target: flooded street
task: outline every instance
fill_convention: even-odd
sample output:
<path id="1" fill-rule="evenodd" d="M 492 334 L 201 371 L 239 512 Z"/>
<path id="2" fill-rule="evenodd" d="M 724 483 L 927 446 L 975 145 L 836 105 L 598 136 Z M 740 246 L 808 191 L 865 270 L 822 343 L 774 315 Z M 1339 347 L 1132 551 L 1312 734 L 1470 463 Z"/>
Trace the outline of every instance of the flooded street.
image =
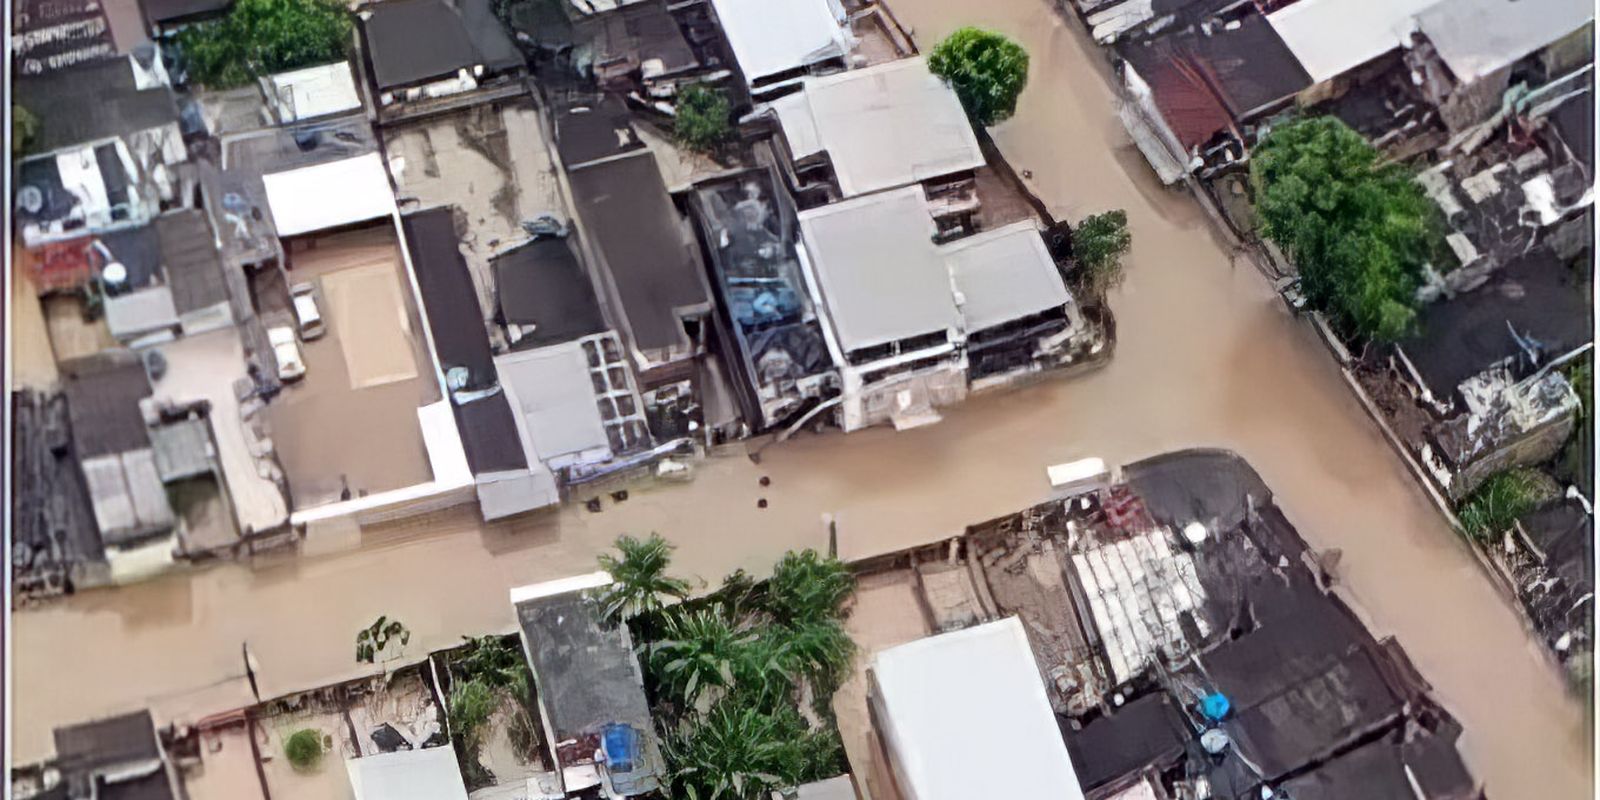
<path id="1" fill-rule="evenodd" d="M 14 629 L 16 758 L 21 764 L 47 754 L 52 726 L 150 704 L 165 718 L 223 710 L 251 702 L 240 651 L 246 641 L 258 661 L 263 697 L 354 674 L 353 635 L 380 614 L 398 617 L 413 630 L 410 655 L 457 643 L 461 634 L 513 629 L 508 588 L 594 568 L 594 557 L 618 532 L 659 532 L 679 545 L 678 569 L 713 582 L 735 567 L 767 568 L 785 548 L 826 545 L 825 514 L 838 519 L 841 556 L 853 558 L 930 541 L 1041 500 L 1047 492 L 1044 465 L 1092 455 L 1120 464 L 1173 449 L 1211 445 L 1240 451 L 1277 493 L 1279 504 L 1314 547 L 1342 547 L 1341 575 L 1378 633 L 1394 633 L 1466 728 L 1462 747 L 1493 797 L 1590 797 L 1589 748 L 1582 709 L 1538 655 L 1511 608 L 1501 600 L 1366 417 L 1309 327 L 1289 317 L 1262 277 L 1242 257 L 1235 266 L 1192 199 L 1160 188 L 1117 122 L 1102 57 L 1040 0 L 896 0 L 893 10 L 924 47 L 959 24 L 980 23 L 1016 37 L 1032 54 L 1031 80 L 1016 117 L 993 131 L 997 143 L 1057 214 L 1071 220 L 1113 207 L 1126 209 L 1134 242 L 1126 284 L 1112 297 L 1120 338 L 1115 358 L 1102 371 L 994 396 L 978 396 L 926 429 L 801 437 L 766 450 L 758 466 L 737 450 L 706 461 L 691 484 L 639 492 L 595 515 L 580 508 L 484 527 L 472 507 L 363 532 L 360 549 L 253 568 L 229 565 L 114 591 L 92 592 L 17 616 Z"/>

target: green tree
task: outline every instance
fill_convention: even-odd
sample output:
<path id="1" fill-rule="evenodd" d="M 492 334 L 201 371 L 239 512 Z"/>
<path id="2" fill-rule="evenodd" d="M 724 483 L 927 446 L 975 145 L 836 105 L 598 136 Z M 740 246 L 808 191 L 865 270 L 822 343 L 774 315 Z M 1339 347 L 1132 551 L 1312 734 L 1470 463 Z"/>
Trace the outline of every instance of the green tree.
<path id="1" fill-rule="evenodd" d="M 39 126 L 38 118 L 23 106 L 14 104 L 12 108 L 12 116 L 11 129 L 13 141 L 12 146 L 12 152 L 14 157 L 26 154 L 30 148 L 37 134 Z"/>
<path id="2" fill-rule="evenodd" d="M 1417 295 L 1426 263 L 1445 270 L 1453 263 L 1443 242 L 1440 213 L 1405 168 L 1381 164 L 1378 152 L 1353 130 L 1332 116 L 1298 119 L 1273 129 L 1252 154 L 1251 169 L 1262 233 L 1277 244 L 1297 264 L 1308 303 L 1327 314 L 1343 331 L 1378 341 L 1394 341 L 1415 331 Z"/>
<path id="3" fill-rule="evenodd" d="M 669 767 L 670 796 L 699 800 L 766 800 L 772 792 L 840 774 L 842 749 L 836 732 L 812 732 L 794 707 L 766 708 L 746 702 L 737 694 L 718 703 L 709 713 L 683 720 L 666 734 L 663 748 Z"/>
<path id="4" fill-rule="evenodd" d="M 662 638 L 646 646 L 648 666 L 660 692 L 683 708 L 704 711 L 735 686 L 736 680 L 758 676 L 764 673 L 763 666 L 776 666 L 751 663 L 761 657 L 755 645 L 758 636 L 749 626 L 736 624 L 712 607 L 669 616 L 663 626 Z"/>
<path id="5" fill-rule="evenodd" d="M 1017 100 L 1027 83 L 1029 56 L 1022 47 L 1001 34 L 972 27 L 964 27 L 957 30 L 934 47 L 928 59 L 929 69 L 953 88 L 973 122 L 986 128 L 1011 117 L 1015 110 Z"/>
<path id="6" fill-rule="evenodd" d="M 284 744 L 285 755 L 293 767 L 300 770 L 308 770 L 314 768 L 320 761 L 323 754 L 322 737 L 318 731 L 311 729 L 301 729 L 290 735 Z"/>
<path id="7" fill-rule="evenodd" d="M 687 581 L 666 575 L 673 547 L 657 534 L 653 533 L 643 540 L 624 534 L 614 542 L 621 558 L 602 553 L 598 563 L 611 576 L 613 583 L 601 591 L 600 600 L 605 617 L 614 620 L 625 620 L 644 615 L 654 615 L 662 609 L 667 599 L 680 600 L 688 596 L 691 587 Z"/>
<path id="8" fill-rule="evenodd" d="M 1123 277 L 1121 259 L 1131 248 L 1131 236 L 1127 230 L 1125 212 L 1119 209 L 1084 218 L 1073 235 L 1072 249 L 1082 280 L 1092 293 L 1100 295 L 1120 284 Z"/>
<path id="9" fill-rule="evenodd" d="M 701 152 L 712 151 L 731 137 L 730 106 L 728 99 L 722 92 L 701 84 L 691 84 L 680 91 L 676 100 L 675 134 L 677 139 L 688 148 Z"/>
<path id="10" fill-rule="evenodd" d="M 237 0 L 229 14 L 222 19 L 181 29 L 177 41 L 190 79 L 211 88 L 229 88 L 243 85 L 260 76 L 344 59 L 350 38 L 351 20 L 345 5 L 335 0 Z"/>
<path id="11" fill-rule="evenodd" d="M 495 635 L 487 635 L 479 637 L 462 637 L 470 644 L 467 650 L 453 665 L 469 679 L 483 680 L 490 688 L 521 690 L 527 688 L 530 675 L 526 661 L 520 651 L 507 643 L 506 637 Z"/>
<path id="12" fill-rule="evenodd" d="M 839 618 L 843 604 L 855 587 L 853 577 L 846 566 L 835 558 L 821 556 L 812 548 L 800 552 L 788 551 L 775 566 L 766 588 L 766 606 L 781 624 Z"/>

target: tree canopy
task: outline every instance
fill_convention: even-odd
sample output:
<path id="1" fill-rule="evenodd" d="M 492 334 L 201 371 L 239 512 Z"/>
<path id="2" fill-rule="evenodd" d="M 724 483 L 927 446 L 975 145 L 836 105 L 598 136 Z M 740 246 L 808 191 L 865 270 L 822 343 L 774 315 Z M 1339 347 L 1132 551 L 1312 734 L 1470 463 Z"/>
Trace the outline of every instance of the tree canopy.
<path id="1" fill-rule="evenodd" d="M 1378 152 L 1346 124 L 1329 116 L 1296 120 L 1273 129 L 1253 153 L 1251 170 L 1262 234 L 1280 246 L 1297 265 L 1307 301 L 1345 331 L 1378 341 L 1393 341 L 1415 331 L 1417 294 L 1427 263 L 1442 269 L 1453 263 L 1443 243 L 1440 214 L 1408 171 L 1396 165 L 1381 165 Z"/>
<path id="2" fill-rule="evenodd" d="M 1018 97 L 1026 85 L 1030 57 L 1021 47 L 1001 34 L 972 27 L 962 27 L 935 46 L 928 59 L 929 69 L 953 88 L 970 118 L 978 125 L 986 127 L 1009 118 L 1014 113 Z"/>
<path id="3" fill-rule="evenodd" d="M 352 21 L 344 5 L 334 0 L 238 0 L 225 18 L 182 29 L 177 39 L 190 80 L 214 89 L 241 86 L 260 76 L 345 59 Z"/>
<path id="4" fill-rule="evenodd" d="M 1095 294 L 1101 294 L 1120 283 L 1122 275 L 1121 259 L 1131 248 L 1131 237 L 1126 228 L 1126 213 L 1122 210 L 1114 210 L 1085 218 L 1074 232 L 1072 243 L 1073 255 L 1084 281 Z"/>
<path id="5" fill-rule="evenodd" d="M 628 619 L 636 616 L 654 614 L 662 609 L 668 599 L 681 600 L 689 595 L 691 587 L 687 581 L 667 575 L 671 559 L 672 545 L 653 532 L 648 538 L 643 540 L 627 535 L 619 536 L 615 544 L 621 558 L 606 553 L 599 557 L 599 565 L 612 576 L 613 583 L 603 590 L 601 601 L 605 616 L 612 619 Z"/>
<path id="6" fill-rule="evenodd" d="M 676 104 L 675 133 L 680 142 L 691 149 L 703 152 L 712 150 L 729 138 L 732 132 L 729 102 L 723 92 L 698 84 L 693 84 L 686 87 L 679 93 Z"/>

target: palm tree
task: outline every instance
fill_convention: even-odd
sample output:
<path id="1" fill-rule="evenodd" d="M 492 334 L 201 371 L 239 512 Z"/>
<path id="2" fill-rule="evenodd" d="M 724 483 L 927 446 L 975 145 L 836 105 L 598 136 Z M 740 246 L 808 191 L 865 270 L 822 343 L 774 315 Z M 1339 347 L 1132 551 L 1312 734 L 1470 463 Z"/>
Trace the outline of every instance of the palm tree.
<path id="1" fill-rule="evenodd" d="M 680 600 L 688 596 L 692 586 L 686 581 L 666 575 L 673 546 L 653 532 L 649 538 L 642 540 L 626 534 L 619 536 L 615 544 L 621 558 L 603 553 L 599 558 L 599 565 L 612 576 L 613 583 L 603 590 L 600 599 L 604 615 L 615 622 L 645 615 L 654 615 L 664 607 L 666 598 Z"/>
<path id="2" fill-rule="evenodd" d="M 787 625 L 827 619 L 836 619 L 842 616 L 842 606 L 854 589 L 853 577 L 847 566 L 835 558 L 821 556 L 814 550 L 808 549 L 800 552 L 790 551 L 778 562 L 767 585 L 766 605 L 779 622 Z"/>
<path id="3" fill-rule="evenodd" d="M 702 800 L 766 800 L 774 790 L 787 789 L 809 781 L 830 777 L 838 773 L 840 746 L 836 732 L 811 732 L 793 706 L 772 709 L 744 701 L 737 693 L 722 700 L 706 714 L 687 718 L 665 736 L 664 751 L 670 770 L 671 796 Z"/>
<path id="4" fill-rule="evenodd" d="M 662 694 L 683 707 L 703 712 L 735 685 L 736 680 L 760 669 L 747 662 L 758 655 L 752 650 L 758 636 L 746 626 L 734 624 L 716 608 L 670 615 L 664 622 L 661 639 L 647 645 L 647 664 Z"/>

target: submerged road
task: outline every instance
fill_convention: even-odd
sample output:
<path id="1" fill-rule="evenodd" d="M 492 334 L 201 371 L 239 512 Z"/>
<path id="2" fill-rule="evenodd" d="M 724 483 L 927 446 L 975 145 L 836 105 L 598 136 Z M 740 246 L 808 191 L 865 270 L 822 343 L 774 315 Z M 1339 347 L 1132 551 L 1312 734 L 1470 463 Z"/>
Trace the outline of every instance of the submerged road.
<path id="1" fill-rule="evenodd" d="M 353 634 L 381 613 L 402 619 L 412 630 L 411 654 L 454 644 L 461 634 L 513 629 L 508 588 L 594 568 L 594 557 L 619 532 L 658 531 L 678 544 L 678 569 L 713 582 L 737 566 L 765 570 L 785 548 L 825 545 L 825 513 L 838 519 L 842 556 L 857 557 L 934 540 L 1042 499 L 1045 465 L 1094 454 L 1120 464 L 1169 450 L 1199 446 L 1232 448 L 1248 459 L 1277 494 L 1278 502 L 1314 547 L 1343 549 L 1341 576 L 1378 632 L 1395 634 L 1467 729 L 1462 746 L 1494 797 L 1592 797 L 1585 714 L 1537 653 L 1514 613 L 1497 595 L 1361 410 L 1309 328 L 1287 315 L 1261 276 L 1241 257 L 1236 266 L 1191 198 L 1161 188 L 1121 131 L 1101 55 L 1041 0 L 896 0 L 894 10 L 924 46 L 960 24 L 979 23 L 1016 37 L 1032 53 L 1032 76 L 1016 117 L 993 130 L 1000 147 L 1059 216 L 1072 220 L 1110 208 L 1125 208 L 1135 242 L 1126 282 L 1112 297 L 1121 339 L 1112 364 L 1097 373 L 972 400 L 934 426 L 904 433 L 883 430 L 804 437 L 767 449 L 759 466 L 737 452 L 707 460 L 691 484 L 640 491 L 597 514 L 571 508 L 505 525 L 482 525 L 469 508 L 364 531 L 358 550 L 252 568 L 233 564 L 112 591 L 91 592 L 15 617 L 15 755 L 20 764 L 49 754 L 52 726 L 150 704 L 168 719 L 250 703 L 240 655 L 243 641 L 257 657 L 263 696 L 312 686 L 354 673 Z"/>

